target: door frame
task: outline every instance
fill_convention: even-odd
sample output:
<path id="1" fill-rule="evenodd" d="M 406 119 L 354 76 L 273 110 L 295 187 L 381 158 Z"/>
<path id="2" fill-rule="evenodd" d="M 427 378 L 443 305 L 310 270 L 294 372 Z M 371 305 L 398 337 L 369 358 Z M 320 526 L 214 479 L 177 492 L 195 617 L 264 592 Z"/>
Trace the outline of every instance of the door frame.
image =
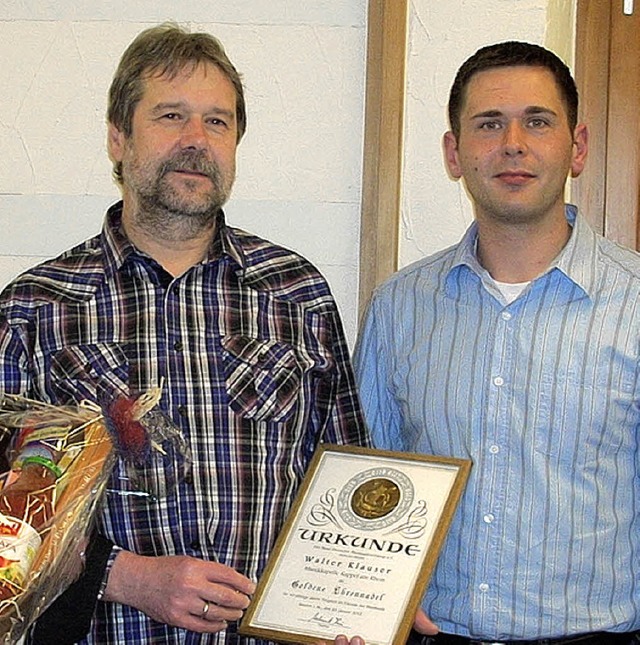
<path id="1" fill-rule="evenodd" d="M 369 0 L 368 13 L 364 143 L 360 241 L 359 312 L 362 316 L 374 288 L 397 269 L 403 153 L 408 7 L 408 0 Z"/>
<path id="2" fill-rule="evenodd" d="M 636 6 L 629 15 L 625 15 L 622 1 L 613 3 L 608 0 L 577 0 L 576 55 L 576 78 L 581 98 L 581 117 L 587 124 L 590 132 L 588 161 L 582 175 L 575 181 L 572 199 L 596 230 L 612 240 L 636 250 L 639 248 L 640 208 L 640 118 L 637 107 L 640 103 L 640 7 Z"/>

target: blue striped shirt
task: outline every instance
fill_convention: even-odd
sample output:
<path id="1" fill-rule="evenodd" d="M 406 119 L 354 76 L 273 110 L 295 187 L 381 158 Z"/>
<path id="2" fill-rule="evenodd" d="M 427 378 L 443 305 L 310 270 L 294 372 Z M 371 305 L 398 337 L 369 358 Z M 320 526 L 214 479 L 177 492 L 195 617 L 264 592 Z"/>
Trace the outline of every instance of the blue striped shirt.
<path id="1" fill-rule="evenodd" d="M 574 228 L 569 242 L 546 272 L 535 280 L 509 305 L 475 257 L 476 224 L 471 226 L 461 243 L 401 270 L 375 292 L 356 348 L 355 367 L 365 416 L 378 447 L 473 459 L 472 473 L 422 605 L 442 631 L 490 640 L 556 637 L 599 630 L 624 631 L 640 628 L 640 391 L 638 358 L 640 346 L 640 256 L 596 235 L 569 205 L 566 216 Z"/>
<path id="2" fill-rule="evenodd" d="M 155 491 L 179 481 L 172 493 L 156 500 L 134 494 L 138 484 L 128 479 L 120 461 L 108 485 L 114 492 L 107 496 L 100 517 L 101 532 L 118 546 L 146 556 L 183 554 L 221 562 L 254 579 L 258 578 L 314 451 L 319 442 L 364 444 L 366 440 L 347 348 L 335 303 L 327 284 L 314 267 L 296 254 L 226 225 L 221 212 L 208 260 L 174 279 L 149 257 L 140 253 L 127 241 L 120 228 L 121 204 L 110 209 L 102 234 L 19 277 L 0 297 L 0 391 L 23 394 L 56 404 L 96 399 L 115 391 L 140 393 L 165 381 L 160 406 L 181 430 L 194 458 L 188 475 L 181 479 L 177 461 L 160 459 L 139 472 L 140 480 Z M 232 643 L 240 641 L 233 626 L 218 635 L 202 635 L 156 623 L 131 607 L 101 601 L 92 624 L 90 643 Z"/>

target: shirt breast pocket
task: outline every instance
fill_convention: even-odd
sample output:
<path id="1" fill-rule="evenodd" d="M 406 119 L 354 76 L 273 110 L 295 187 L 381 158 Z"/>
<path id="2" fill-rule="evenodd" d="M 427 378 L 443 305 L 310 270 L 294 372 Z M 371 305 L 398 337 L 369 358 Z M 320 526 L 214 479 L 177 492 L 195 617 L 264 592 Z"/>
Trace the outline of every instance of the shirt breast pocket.
<path id="1" fill-rule="evenodd" d="M 226 385 L 230 405 L 234 412 L 245 419 L 280 422 L 286 421 L 295 410 L 304 372 L 311 366 L 306 365 L 304 359 L 291 345 L 275 340 L 264 340 L 234 335 L 223 338 L 223 359 Z"/>
<path id="2" fill-rule="evenodd" d="M 68 346 L 60 350 L 53 356 L 50 375 L 52 388 L 59 402 L 79 402 L 83 400 L 99 401 L 108 400 L 118 394 L 129 395 L 129 364 L 124 351 L 120 345 L 112 343 L 96 343 L 84 345 Z"/>

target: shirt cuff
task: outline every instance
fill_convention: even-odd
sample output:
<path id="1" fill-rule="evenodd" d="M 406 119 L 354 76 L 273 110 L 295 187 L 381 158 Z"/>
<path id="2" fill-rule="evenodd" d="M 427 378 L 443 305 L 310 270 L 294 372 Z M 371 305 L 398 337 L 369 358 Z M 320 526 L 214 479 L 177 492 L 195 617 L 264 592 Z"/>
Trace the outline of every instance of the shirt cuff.
<path id="1" fill-rule="evenodd" d="M 122 551 L 122 548 L 116 545 L 113 545 L 106 562 L 106 564 L 101 582 L 98 590 L 97 597 L 97 601 L 102 601 L 106 590 L 109 578 L 110 573 L 114 562 L 119 553 Z"/>

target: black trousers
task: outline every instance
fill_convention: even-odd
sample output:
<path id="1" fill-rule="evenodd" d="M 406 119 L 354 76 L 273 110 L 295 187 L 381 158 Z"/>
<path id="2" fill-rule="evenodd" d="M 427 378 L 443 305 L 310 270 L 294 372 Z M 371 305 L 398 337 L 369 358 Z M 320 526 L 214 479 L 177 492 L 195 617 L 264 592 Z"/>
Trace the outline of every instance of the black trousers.
<path id="1" fill-rule="evenodd" d="M 580 634 L 557 638 L 530 640 L 521 640 L 499 641 L 483 640 L 445 634 L 441 633 L 435 636 L 425 636 L 412 630 L 407 641 L 407 645 L 492 645 L 496 643 L 503 645 L 640 645 L 640 631 L 624 633 L 606 632 L 597 632 L 586 634 Z"/>

